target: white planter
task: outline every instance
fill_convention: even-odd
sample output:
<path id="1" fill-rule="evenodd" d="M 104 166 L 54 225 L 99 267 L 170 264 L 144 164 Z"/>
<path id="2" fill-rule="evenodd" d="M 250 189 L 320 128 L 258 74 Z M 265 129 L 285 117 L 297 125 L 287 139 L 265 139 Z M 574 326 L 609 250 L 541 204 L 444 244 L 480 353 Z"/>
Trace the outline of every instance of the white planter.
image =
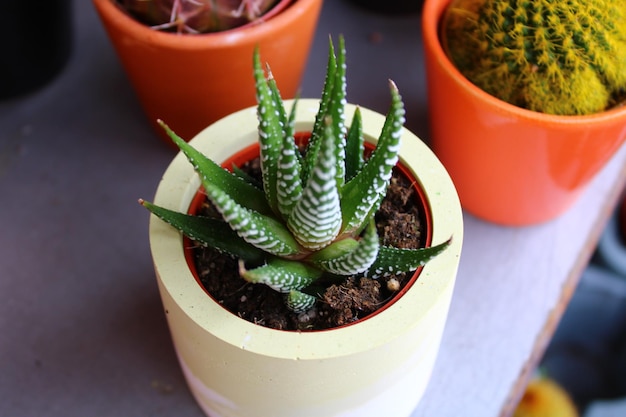
<path id="1" fill-rule="evenodd" d="M 250 323 L 228 312 L 205 293 L 187 267 L 180 233 L 153 216 L 150 222 L 150 241 L 160 292 L 176 351 L 191 391 L 206 414 L 212 417 L 351 417 L 409 416 L 417 405 L 427 385 L 438 351 L 453 291 L 463 238 L 462 212 L 455 189 L 446 171 L 428 147 L 405 128 L 400 157 L 402 163 L 418 178 L 431 206 L 434 243 L 441 243 L 453 235 L 453 243 L 448 249 L 427 264 L 416 282 L 403 297 L 382 312 L 353 325 L 331 330 L 311 332 L 292 332 L 275 330 Z M 257 141 L 256 108 L 249 108 L 228 116 L 202 131 L 190 143 L 217 162 L 223 161 L 239 149 Z M 155 203 L 185 213 L 201 182 L 183 155 L 178 154 L 166 171 L 155 196 Z M 318 107 L 318 100 L 299 101 L 296 130 L 310 130 Z M 374 142 L 382 128 L 384 116 L 362 108 L 366 140 Z M 349 104 L 346 109 L 347 120 L 351 120 L 355 107 Z"/>

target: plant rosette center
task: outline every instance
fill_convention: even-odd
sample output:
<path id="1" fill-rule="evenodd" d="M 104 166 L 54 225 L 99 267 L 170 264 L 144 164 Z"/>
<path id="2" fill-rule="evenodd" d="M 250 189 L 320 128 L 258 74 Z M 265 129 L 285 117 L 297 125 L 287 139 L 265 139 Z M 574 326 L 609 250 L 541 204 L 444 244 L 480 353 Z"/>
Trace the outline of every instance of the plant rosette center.
<path id="1" fill-rule="evenodd" d="M 383 311 L 401 297 L 416 282 L 423 267 L 406 273 L 394 274 L 376 279 L 355 276 L 335 283 L 331 277 L 321 278 L 318 283 L 320 300 L 314 308 L 304 313 L 295 313 L 287 308 L 281 295 L 264 284 L 248 283 L 239 276 L 239 268 L 237 259 L 196 243 L 185 236 L 184 240 L 185 254 L 188 265 L 197 282 L 214 301 L 232 313 L 253 323 L 280 330 L 322 330 L 347 326 L 368 318 Z M 425 194 L 407 168 L 398 162 L 386 197 L 376 217 L 378 232 L 384 243 L 398 247 L 415 248 L 430 246 L 432 238 L 432 221 Z M 230 170 L 235 166 L 260 181 L 259 144 L 252 144 L 224 161 L 220 166 Z M 201 187 L 191 202 L 188 213 L 192 215 L 217 215 Z M 295 139 L 303 150 L 311 132 L 298 132 Z M 368 155 L 375 147 L 370 143 L 366 143 L 365 150 Z"/>

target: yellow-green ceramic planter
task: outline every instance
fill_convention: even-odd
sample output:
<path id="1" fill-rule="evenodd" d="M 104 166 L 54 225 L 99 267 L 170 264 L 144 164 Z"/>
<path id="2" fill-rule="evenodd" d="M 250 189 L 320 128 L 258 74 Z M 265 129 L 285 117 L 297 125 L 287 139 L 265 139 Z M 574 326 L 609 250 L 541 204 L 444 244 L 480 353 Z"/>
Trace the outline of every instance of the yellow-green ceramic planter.
<path id="1" fill-rule="evenodd" d="M 451 300 L 463 241 L 462 214 L 457 194 L 450 178 L 440 162 L 422 141 L 405 128 L 400 156 L 401 163 L 417 178 L 430 204 L 433 243 L 441 243 L 453 235 L 453 243 L 448 249 L 425 266 L 417 280 L 401 298 L 383 311 L 356 324 L 325 331 L 303 332 L 280 331 L 253 324 L 227 311 L 213 300 L 197 282 L 187 265 L 180 233 L 153 216 L 150 223 L 150 243 L 161 296 L 178 358 L 191 391 L 206 414 L 212 417 L 377 417 L 383 416 L 408 417 L 417 405 L 427 385 L 437 355 Z M 252 107 L 227 116 L 204 130 L 190 143 L 218 163 L 245 147 L 257 142 L 256 108 Z M 200 185 L 199 179 L 183 155 L 178 153 L 166 171 L 156 193 L 155 203 L 176 210 L 186 212 Z M 311 130 L 318 107 L 318 100 L 299 100 L 296 131 Z M 362 108 L 365 138 L 373 142 L 379 135 L 385 117 Z M 347 105 L 345 119 L 350 120 L 356 106 Z"/>

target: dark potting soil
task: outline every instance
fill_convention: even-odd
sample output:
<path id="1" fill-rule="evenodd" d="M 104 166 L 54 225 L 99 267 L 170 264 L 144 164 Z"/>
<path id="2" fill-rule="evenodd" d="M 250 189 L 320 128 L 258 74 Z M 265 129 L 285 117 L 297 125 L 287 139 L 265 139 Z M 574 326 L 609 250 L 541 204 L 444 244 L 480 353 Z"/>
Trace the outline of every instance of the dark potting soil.
<path id="1" fill-rule="evenodd" d="M 354 276 L 341 283 L 317 282 L 325 285 L 326 289 L 312 310 L 306 313 L 298 314 L 291 312 L 285 305 L 283 295 L 262 284 L 250 284 L 238 275 L 238 259 L 220 253 L 213 249 L 195 245 L 193 250 L 198 274 L 201 282 L 207 292 L 226 309 L 244 319 L 263 326 L 281 330 L 323 330 L 349 324 L 364 318 L 381 308 L 400 290 L 406 285 L 413 273 L 405 273 L 377 279 L 372 279 Z M 384 245 L 406 248 L 418 248 L 424 245 L 421 230 L 424 218 L 416 191 L 404 175 L 394 172 L 387 194 L 375 218 L 379 236 Z M 260 170 L 256 159 L 241 168 L 254 177 L 260 178 Z M 209 202 L 205 202 L 201 209 L 202 215 L 216 215 Z"/>

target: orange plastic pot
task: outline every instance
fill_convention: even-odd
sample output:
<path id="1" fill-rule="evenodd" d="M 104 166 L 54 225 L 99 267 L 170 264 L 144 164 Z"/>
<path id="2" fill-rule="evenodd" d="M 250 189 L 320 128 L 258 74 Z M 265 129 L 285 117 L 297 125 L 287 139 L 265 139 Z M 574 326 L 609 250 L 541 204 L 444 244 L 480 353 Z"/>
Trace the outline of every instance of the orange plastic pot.
<path id="1" fill-rule="evenodd" d="M 626 140 L 626 106 L 601 113 L 585 116 L 557 116 L 534 112 L 511 105 L 488 94 L 470 82 L 458 71 L 445 54 L 439 38 L 439 26 L 442 15 L 451 0 L 426 0 L 422 16 L 422 24 L 428 93 L 429 115 L 432 148 L 449 172 L 456 186 L 464 209 L 485 220 L 506 225 L 529 225 L 549 221 L 563 213 L 574 203 L 590 181 Z"/>
<path id="2" fill-rule="evenodd" d="M 112 0 L 93 0 L 95 7 L 149 121 L 158 133 L 168 144 L 172 143 L 157 124 L 156 119 L 162 119 L 183 138 L 190 139 L 205 127 L 233 112 L 256 104 L 254 84 L 251 68 L 254 47 L 259 46 L 262 60 L 271 63 L 272 72 L 280 82 L 279 87 L 284 98 L 294 97 L 298 90 L 312 42 L 323 0 L 282 0 L 258 22 L 226 31 L 199 35 L 185 35 L 155 31 L 131 18 Z"/>

